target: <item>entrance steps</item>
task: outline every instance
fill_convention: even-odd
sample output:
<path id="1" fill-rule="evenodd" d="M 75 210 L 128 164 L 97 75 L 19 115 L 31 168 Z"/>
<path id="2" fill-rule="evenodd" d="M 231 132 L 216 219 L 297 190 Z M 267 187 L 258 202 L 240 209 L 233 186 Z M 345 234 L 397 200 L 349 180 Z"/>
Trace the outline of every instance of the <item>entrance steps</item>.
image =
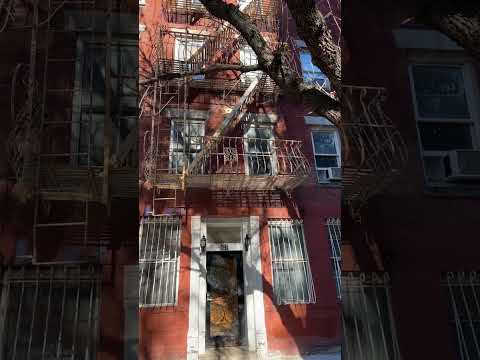
<path id="1" fill-rule="evenodd" d="M 206 353 L 199 356 L 199 360 L 260 360 L 260 359 L 255 352 L 249 352 L 248 349 L 241 347 L 227 347 L 223 348 L 209 349 Z M 289 356 L 270 353 L 267 357 L 268 360 L 341 360 L 340 349 L 332 351 L 328 351 L 316 354 L 303 355 Z"/>
<path id="2" fill-rule="evenodd" d="M 209 349 L 203 354 L 199 356 L 199 360 L 257 360 L 257 356 L 255 352 L 250 352 L 246 349 L 241 347 L 225 347 L 223 348 Z"/>

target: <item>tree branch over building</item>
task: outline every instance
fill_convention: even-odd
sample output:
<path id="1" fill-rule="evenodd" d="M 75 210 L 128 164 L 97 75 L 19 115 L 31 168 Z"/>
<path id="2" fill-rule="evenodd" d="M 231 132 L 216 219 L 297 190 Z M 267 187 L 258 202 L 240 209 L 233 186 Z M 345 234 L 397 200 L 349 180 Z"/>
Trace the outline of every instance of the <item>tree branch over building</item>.
<path id="1" fill-rule="evenodd" d="M 209 12 L 216 17 L 229 23 L 240 33 L 257 56 L 259 68 L 271 77 L 279 87 L 283 94 L 294 100 L 299 99 L 316 113 L 325 116 L 335 124 L 340 124 L 340 102 L 337 94 L 340 94 L 341 75 L 340 52 L 333 40 L 321 13 L 316 8 L 313 0 L 291 0 L 288 4 L 296 12 L 294 18 L 299 19 L 306 13 L 310 13 L 308 22 L 309 26 L 314 26 L 315 30 L 310 34 L 306 26 L 303 32 L 311 36 L 304 42 L 313 49 L 312 55 L 314 63 L 324 72 L 331 81 L 335 94 L 330 94 L 317 85 L 307 85 L 299 75 L 291 69 L 287 57 L 288 47 L 281 45 L 275 49 L 271 48 L 251 18 L 234 5 L 226 3 L 222 0 L 200 0 Z M 321 39 L 314 40 L 320 35 Z"/>
<path id="2" fill-rule="evenodd" d="M 215 64 L 202 69 L 196 71 L 181 73 L 176 72 L 160 74 L 158 76 L 144 80 L 139 82 L 140 85 L 147 85 L 155 83 L 157 81 L 163 81 L 192 76 L 204 75 L 221 72 L 228 71 L 233 71 L 241 73 L 246 73 L 256 71 L 261 68 L 257 65 L 248 65 L 226 64 Z"/>
<path id="3" fill-rule="evenodd" d="M 431 0 L 422 2 L 425 4 L 420 5 L 416 20 L 437 30 L 443 33 L 463 47 L 471 55 L 480 62 L 480 2 L 473 0 L 439 0 L 435 1 Z"/>

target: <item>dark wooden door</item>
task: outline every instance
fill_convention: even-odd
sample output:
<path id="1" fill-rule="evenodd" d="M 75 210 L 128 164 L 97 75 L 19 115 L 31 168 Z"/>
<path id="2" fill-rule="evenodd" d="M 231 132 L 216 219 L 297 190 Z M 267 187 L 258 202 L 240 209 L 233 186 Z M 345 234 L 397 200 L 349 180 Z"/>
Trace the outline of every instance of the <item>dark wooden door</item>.
<path id="1" fill-rule="evenodd" d="M 207 324 L 207 337 L 206 341 L 208 347 L 215 347 L 236 346 L 240 345 L 242 333 L 241 324 L 241 311 L 243 308 L 243 283 L 241 253 L 236 254 L 229 252 L 207 253 Z"/>

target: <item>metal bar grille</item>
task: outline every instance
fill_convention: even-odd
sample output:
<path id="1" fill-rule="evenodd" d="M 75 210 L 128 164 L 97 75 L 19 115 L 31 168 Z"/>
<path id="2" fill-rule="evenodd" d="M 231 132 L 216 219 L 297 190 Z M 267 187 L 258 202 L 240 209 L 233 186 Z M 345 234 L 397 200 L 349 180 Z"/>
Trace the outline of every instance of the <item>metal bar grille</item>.
<path id="1" fill-rule="evenodd" d="M 342 278 L 342 321 L 344 336 L 342 351 L 342 359 L 349 360 L 401 360 L 391 305 L 390 282 L 388 273 L 343 273 Z"/>
<path id="2" fill-rule="evenodd" d="M 304 239 L 303 226 L 302 221 L 298 220 L 270 220 L 268 223 L 272 259 L 273 285 L 275 300 L 277 304 L 310 303 L 315 303 L 316 301 L 314 288 L 309 261 Z"/>
<path id="3" fill-rule="evenodd" d="M 139 258 L 140 272 L 140 306 L 161 306 L 176 305 L 177 299 L 178 277 L 178 263 L 180 239 L 180 218 L 173 216 L 163 216 L 151 218 L 142 218 L 140 228 Z"/>
<path id="4" fill-rule="evenodd" d="M 460 360 L 469 360 L 480 359 L 480 271 L 466 272 L 449 272 L 444 274 L 442 283 L 447 290 L 449 306 L 450 323 L 453 331 L 456 349 Z"/>
<path id="5" fill-rule="evenodd" d="M 95 342 L 97 338 L 98 308 L 98 303 L 100 280 L 100 270 L 93 266 L 54 265 L 50 266 L 28 266 L 7 268 L 3 280 L 3 290 L 0 311 L 0 359 L 95 359 Z"/>
<path id="6" fill-rule="evenodd" d="M 336 218 L 329 218 L 326 223 L 328 232 L 328 238 L 330 243 L 331 249 L 331 262 L 333 274 L 335 281 L 336 285 L 337 297 L 341 298 L 341 240 L 341 223 L 340 219 Z"/>

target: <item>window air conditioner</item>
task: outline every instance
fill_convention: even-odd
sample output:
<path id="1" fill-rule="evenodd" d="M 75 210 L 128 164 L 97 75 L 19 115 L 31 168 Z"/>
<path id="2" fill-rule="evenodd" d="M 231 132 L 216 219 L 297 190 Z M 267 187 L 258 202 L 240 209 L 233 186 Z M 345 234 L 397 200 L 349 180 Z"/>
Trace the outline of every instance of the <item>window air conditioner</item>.
<path id="1" fill-rule="evenodd" d="M 341 179 L 341 168 L 339 167 L 333 167 L 328 169 L 328 179 L 334 181 L 340 181 Z"/>
<path id="2" fill-rule="evenodd" d="M 139 5 L 141 6 L 145 6 L 146 4 L 146 0 L 139 0 Z"/>
<path id="3" fill-rule="evenodd" d="M 449 152 L 447 157 L 449 164 L 450 172 L 447 177 L 448 181 L 465 180 L 480 180 L 480 150 L 454 150 Z"/>

